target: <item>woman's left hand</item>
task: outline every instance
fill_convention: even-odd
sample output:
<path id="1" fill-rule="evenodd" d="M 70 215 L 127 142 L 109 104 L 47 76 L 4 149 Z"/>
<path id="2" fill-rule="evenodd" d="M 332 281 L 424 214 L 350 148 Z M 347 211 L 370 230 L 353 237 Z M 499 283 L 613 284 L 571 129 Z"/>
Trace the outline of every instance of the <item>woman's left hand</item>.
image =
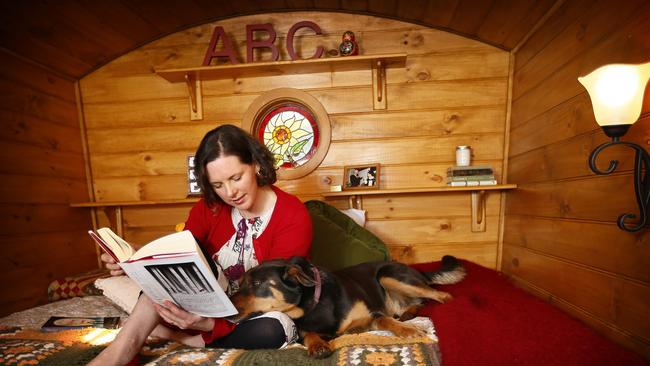
<path id="1" fill-rule="evenodd" d="M 154 305 L 159 315 L 168 323 L 176 326 L 181 329 L 189 329 L 203 331 L 211 331 L 214 326 L 214 319 L 200 316 L 186 311 L 176 305 L 170 301 L 166 300 L 163 305 L 155 304 Z"/>

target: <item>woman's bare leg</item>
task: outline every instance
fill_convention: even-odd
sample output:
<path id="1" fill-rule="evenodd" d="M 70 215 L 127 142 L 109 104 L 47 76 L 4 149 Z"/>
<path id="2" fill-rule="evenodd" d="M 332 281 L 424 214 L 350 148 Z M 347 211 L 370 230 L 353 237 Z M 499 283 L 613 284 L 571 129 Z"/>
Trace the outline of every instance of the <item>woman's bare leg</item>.
<path id="1" fill-rule="evenodd" d="M 152 331 L 151 336 L 175 341 L 181 343 L 194 347 L 204 347 L 205 344 L 201 335 L 191 335 L 186 332 L 173 330 L 161 324 L 160 324 Z"/>
<path id="2" fill-rule="evenodd" d="M 88 364 L 92 366 L 103 365 L 111 365 L 120 366 L 124 365 L 133 359 L 138 353 L 144 344 L 147 338 L 154 328 L 160 324 L 161 320 L 152 302 L 144 293 L 139 299 L 128 320 L 118 334 L 116 338 L 110 345 Z"/>

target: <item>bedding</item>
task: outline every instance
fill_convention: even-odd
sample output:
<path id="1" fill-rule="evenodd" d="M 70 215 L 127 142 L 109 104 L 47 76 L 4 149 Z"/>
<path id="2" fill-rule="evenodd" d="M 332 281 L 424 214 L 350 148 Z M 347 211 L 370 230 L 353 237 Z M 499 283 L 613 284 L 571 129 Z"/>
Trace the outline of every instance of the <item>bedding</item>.
<path id="1" fill-rule="evenodd" d="M 138 356 L 139 363 L 149 365 L 178 365 L 182 364 L 201 365 L 333 365 L 373 365 L 386 364 L 395 365 L 440 366 L 440 358 L 434 328 L 429 318 L 414 318 L 411 322 L 425 331 L 428 335 L 416 338 L 403 339 L 386 332 L 372 332 L 344 335 L 332 341 L 335 351 L 333 355 L 325 359 L 315 360 L 309 357 L 304 346 L 296 344 L 282 350 L 250 350 L 192 348 L 178 343 L 150 338 Z M 42 332 L 32 329 L 12 327 L 0 327 L 0 364 L 9 365 L 83 365 L 96 356 L 116 334 L 117 330 L 95 329 L 69 330 L 58 332 Z"/>
<path id="2" fill-rule="evenodd" d="M 17 327 L 29 329 L 38 329 L 52 316 L 88 317 L 97 316 L 109 317 L 114 316 L 126 318 L 127 314 L 106 297 L 99 295 L 94 296 L 76 297 L 47 304 L 15 313 L 0 319 L 0 326 L 9 327 Z"/>

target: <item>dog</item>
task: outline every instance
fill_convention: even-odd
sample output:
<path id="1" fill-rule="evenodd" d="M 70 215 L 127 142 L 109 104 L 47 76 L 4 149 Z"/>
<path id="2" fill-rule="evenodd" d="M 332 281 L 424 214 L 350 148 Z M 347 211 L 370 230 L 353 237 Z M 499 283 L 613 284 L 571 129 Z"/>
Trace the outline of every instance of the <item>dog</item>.
<path id="1" fill-rule="evenodd" d="M 239 313 L 229 319 L 236 321 L 242 321 L 263 313 L 274 311 L 283 312 L 293 319 L 311 357 L 325 358 L 334 351 L 327 341 L 341 334 L 360 332 L 371 329 L 388 330 L 401 337 L 413 337 L 424 334 L 418 328 L 402 322 L 415 316 L 426 298 L 442 303 L 452 299 L 451 294 L 433 289 L 430 285 L 457 283 L 465 277 L 465 269 L 455 257 L 443 256 L 440 270 L 432 272 L 420 272 L 402 263 L 390 261 L 364 263 L 335 271 L 318 268 L 302 257 L 293 257 L 288 260 L 273 260 L 265 262 L 247 271 L 237 293 L 232 296 L 231 300 Z"/>

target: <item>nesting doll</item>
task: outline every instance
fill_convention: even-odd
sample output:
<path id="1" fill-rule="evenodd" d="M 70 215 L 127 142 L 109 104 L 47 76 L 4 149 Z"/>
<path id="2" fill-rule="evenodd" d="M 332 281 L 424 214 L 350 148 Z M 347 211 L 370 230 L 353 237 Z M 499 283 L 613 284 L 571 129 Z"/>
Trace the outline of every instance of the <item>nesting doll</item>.
<path id="1" fill-rule="evenodd" d="M 349 31 L 345 31 L 342 37 L 342 41 L 339 46 L 339 51 L 342 56 L 358 55 L 358 46 L 355 40 L 354 32 Z"/>

